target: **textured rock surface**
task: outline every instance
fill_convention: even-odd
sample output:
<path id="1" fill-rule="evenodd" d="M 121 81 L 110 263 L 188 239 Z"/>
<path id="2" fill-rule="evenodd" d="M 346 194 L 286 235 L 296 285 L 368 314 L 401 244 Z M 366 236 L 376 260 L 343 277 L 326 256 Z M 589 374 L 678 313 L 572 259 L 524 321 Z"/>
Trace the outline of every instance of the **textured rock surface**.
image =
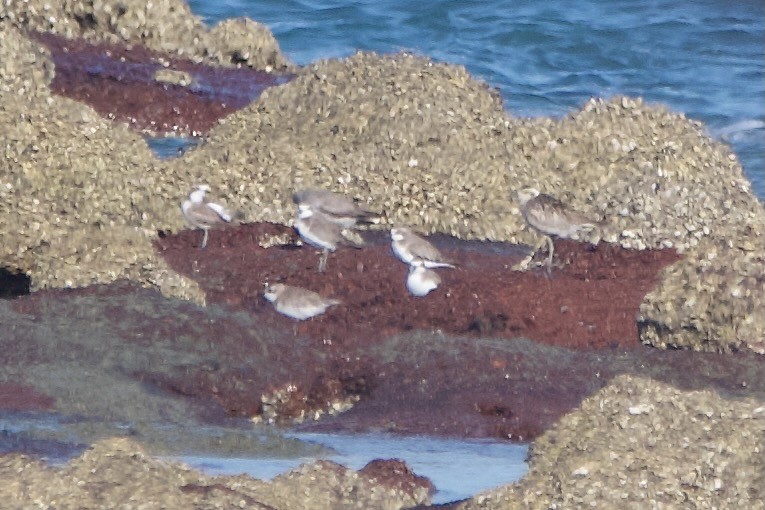
<path id="1" fill-rule="evenodd" d="M 227 20 L 209 29 L 191 11 L 188 5 L 181 0 L 72 0 L 64 2 L 52 2 L 45 0 L 17 0 L 0 4 L 0 21 L 8 22 L 20 28 L 59 34 L 69 38 L 84 38 L 96 41 L 125 42 L 144 45 L 150 49 L 190 59 L 226 65 L 245 65 L 265 70 L 278 70 L 290 67 L 268 27 L 248 19 Z"/>
<path id="2" fill-rule="evenodd" d="M 532 242 L 536 235 L 525 228 L 511 192 L 530 183 L 605 221 L 595 236 L 630 248 L 675 247 L 686 258 L 666 270 L 663 280 L 641 307 L 641 337 L 646 343 L 725 351 L 745 347 L 765 353 L 765 279 L 765 214 L 729 149 L 710 140 L 698 125 L 676 114 L 626 98 L 592 102 L 563 120 L 518 120 L 507 115 L 498 96 L 459 67 L 433 63 L 419 56 L 359 54 L 347 59 L 321 62 L 301 70 L 293 82 L 267 91 L 258 101 L 223 120 L 204 145 L 175 161 L 157 162 L 141 141 L 122 127 L 96 117 L 91 109 L 45 94 L 50 75 L 50 61 L 16 32 L 4 27 L 5 72 L 2 117 L 10 127 L 2 189 L 8 211 L 0 215 L 3 234 L 22 239 L 4 246 L 3 264 L 31 273 L 35 288 L 107 282 L 123 276 L 147 284 L 164 281 L 165 291 L 202 301 L 204 297 L 193 285 L 157 269 L 143 239 L 157 230 L 182 228 L 176 206 L 193 183 L 206 181 L 247 219 L 289 222 L 293 212 L 289 197 L 294 188 L 313 184 L 347 192 L 383 212 L 387 223 L 409 223 L 426 231 L 450 233 L 466 238 Z M 106 227 L 118 229 L 109 250 L 103 248 Z M 36 61 L 31 71 L 21 70 L 16 61 Z M 29 85 L 19 93 L 18 80 Z"/>
<path id="3" fill-rule="evenodd" d="M 729 399 L 710 391 L 683 392 L 673 387 L 647 379 L 623 376 L 583 402 L 581 407 L 559 421 L 556 427 L 538 439 L 532 448 L 530 473 L 520 483 L 477 496 L 459 509 L 571 508 L 674 508 L 763 509 L 765 504 L 765 408 L 761 401 L 750 399 Z"/>
<path id="4" fill-rule="evenodd" d="M 765 244 L 761 235 L 741 238 L 708 240 L 685 254 L 687 258 L 666 269 L 657 288 L 647 295 L 638 318 L 642 341 L 659 347 L 689 347 L 697 350 L 729 351 L 747 347 L 760 354 L 765 354 Z"/>
<path id="5" fill-rule="evenodd" d="M 534 242 L 537 236 L 524 226 L 511 192 L 522 185 L 534 185 L 603 220 L 603 228 L 593 235 L 629 248 L 676 248 L 685 258 L 664 270 L 662 280 L 641 306 L 639 323 L 642 340 L 654 345 L 726 352 L 746 347 L 762 354 L 765 335 L 765 213 L 728 148 L 709 139 L 701 126 L 669 111 L 628 98 L 591 101 L 564 119 L 514 119 L 504 111 L 499 96 L 461 69 L 405 54 L 386 57 L 361 53 L 347 59 L 320 62 L 300 70 L 294 82 L 268 91 L 257 102 L 220 122 L 205 144 L 172 162 L 156 161 L 141 138 L 120 124 L 103 119 L 87 106 L 49 94 L 48 85 L 54 72 L 49 57 L 16 28 L 25 27 L 99 40 L 128 41 L 201 61 L 279 69 L 286 66 L 266 29 L 247 21 L 228 21 L 208 32 L 181 2 L 114 2 L 3 2 L 0 6 L 0 122 L 4 136 L 0 166 L 0 266 L 29 273 L 34 289 L 108 283 L 125 278 L 201 303 L 206 296 L 194 282 L 171 271 L 157 258 L 151 243 L 158 230 L 177 231 L 184 227 L 177 206 L 193 184 L 205 181 L 247 220 L 289 222 L 294 210 L 288 197 L 297 186 L 317 185 L 348 193 L 384 214 L 384 225 L 406 222 L 427 232 L 450 233 L 462 238 Z M 641 509 L 650 500 L 669 506 L 763 508 L 763 412 L 761 399 L 727 399 L 709 391 L 685 392 L 653 380 L 623 377 L 590 398 L 536 444 L 532 472 L 521 484 L 472 501 L 472 507 L 578 507 L 600 500 Z M 96 506 L 105 498 L 130 498 L 122 481 L 135 474 L 146 500 L 175 496 L 205 499 L 215 492 L 254 505 L 270 500 L 200 483 L 196 473 L 188 483 L 173 467 L 159 467 L 130 445 L 111 445 L 69 466 L 72 476 L 45 469 L 23 457 L 3 458 L 11 483 L 2 486 L 20 507 L 45 498 L 68 498 L 64 490 L 79 491 L 71 506 Z M 355 490 L 366 482 L 324 464 L 288 475 L 303 480 L 328 476 L 338 490 Z M 103 485 L 74 486 L 73 477 L 92 481 L 93 468 L 109 477 Z M 180 477 L 187 491 L 169 491 L 163 480 Z M 304 497 L 290 485 L 290 497 Z M 329 496 L 313 492 L 316 501 Z"/>
<path id="6" fill-rule="evenodd" d="M 251 416 L 266 409 L 266 396 L 281 392 L 295 398 L 283 405 L 297 416 L 307 407 L 335 402 L 338 396 L 358 396 L 350 411 L 303 422 L 301 430 L 421 434 L 527 440 L 553 428 L 539 440 L 534 477 L 560 476 L 554 466 L 573 464 L 572 471 L 587 463 L 590 455 L 602 466 L 603 448 L 628 460 L 630 454 L 663 474 L 697 465 L 701 446 L 711 442 L 724 451 L 711 459 L 725 471 L 718 475 L 727 485 L 731 469 L 736 469 L 736 483 L 759 487 L 762 457 L 755 451 L 757 422 L 744 417 L 765 404 L 765 365 L 755 353 L 716 354 L 637 347 L 632 350 L 609 349 L 577 351 L 526 340 L 512 340 L 491 336 L 455 336 L 439 331 L 412 331 L 385 338 L 367 335 L 361 338 L 307 335 L 304 331 L 317 331 L 328 317 L 296 327 L 264 304 L 252 312 L 236 311 L 215 304 L 205 307 L 159 295 L 156 291 L 124 283 L 61 291 L 47 290 L 0 303 L 0 412 L 7 431 L 0 436 L 0 449 L 46 455 L 80 453 L 90 442 L 121 435 L 139 441 L 151 454 L 255 457 L 280 453 L 291 457 L 324 454 L 282 438 L 270 428 L 228 416 Z M 177 485 L 160 470 L 156 481 L 133 476 L 130 461 L 108 449 L 96 449 L 86 466 L 99 470 L 86 478 L 87 487 L 74 486 L 69 478 L 55 478 L 62 488 L 46 493 L 42 476 L 0 471 L 3 480 L 26 487 L 44 502 L 65 499 L 75 508 L 87 507 L 95 496 L 89 488 L 104 482 L 106 497 L 117 497 L 114 480 L 134 489 L 136 504 L 153 502 L 157 492 L 177 494 Z M 392 464 L 392 469 L 367 469 L 368 480 L 415 494 L 427 486 Z M 590 472 L 588 483 L 602 488 L 613 482 L 607 469 Z M 317 487 L 337 487 L 331 472 L 310 487 L 311 496 L 323 501 Z M 627 488 L 638 488 L 643 472 L 635 467 L 623 471 Z M 697 496 L 710 505 L 719 501 L 724 493 L 705 491 Z M 582 487 L 571 483 L 562 497 L 576 496 Z M 640 377 L 625 385 L 618 376 L 625 373 Z M 648 417 L 628 412 L 644 412 L 646 402 L 654 406 Z M 684 448 L 677 438 L 687 436 L 692 447 Z M 745 462 L 744 448 L 750 448 L 751 464 Z M 183 498 L 171 508 L 188 508 Z M 564 417 L 586 399 L 583 409 Z M 8 461 L 24 468 L 31 461 Z M 362 489 L 358 504 L 367 501 Z M 21 415 L 21 428 L 12 419 Z"/>
<path id="7" fill-rule="evenodd" d="M 512 191 L 529 183 L 568 202 L 581 211 L 602 219 L 604 227 L 593 236 L 634 249 L 673 247 L 685 255 L 685 260 L 669 268 L 658 288 L 642 306 L 642 340 L 658 346 L 670 345 L 705 350 L 727 350 L 744 346 L 765 353 L 765 298 L 765 212 L 731 151 L 704 134 L 703 128 L 680 115 L 627 98 L 592 101 L 565 119 L 516 120 L 506 115 L 497 96 L 458 68 L 407 55 L 392 57 L 358 54 L 346 60 L 321 62 L 309 67 L 292 83 L 266 91 L 257 103 L 225 119 L 210 135 L 209 143 L 169 166 L 192 165 L 200 170 L 199 175 L 244 202 L 249 219 L 288 222 L 293 212 L 288 197 L 293 189 L 311 184 L 355 195 L 376 210 L 385 211 L 387 223 L 409 223 L 429 232 L 444 232 L 467 238 L 533 242 L 536 235 L 524 227 Z"/>
<path id="8" fill-rule="evenodd" d="M 39 461 L 20 455 L 0 456 L 0 474 L 5 482 L 0 485 L 0 497 L 7 508 L 47 507 L 54 502 L 56 508 L 162 508 L 181 509 L 246 508 L 268 510 L 319 509 L 337 510 L 362 508 L 388 510 L 411 507 L 429 501 L 428 490 L 424 487 L 400 489 L 390 482 L 387 486 L 376 483 L 372 476 L 350 470 L 326 460 L 304 465 L 265 483 L 247 476 L 207 476 L 179 465 L 153 459 L 138 444 L 126 439 L 113 439 L 100 442 L 62 468 L 49 468 Z M 403 480 L 409 480 L 411 472 L 398 475 Z"/>
<path id="9" fill-rule="evenodd" d="M 366 245 L 362 248 L 341 247 L 330 256 L 325 273 L 317 272 L 318 255 L 313 247 L 300 245 L 294 229 L 274 223 L 252 223 L 212 232 L 206 249 L 197 249 L 203 233 L 187 231 L 177 235 L 165 235 L 154 243 L 171 268 L 199 283 L 209 303 L 256 313 L 273 311 L 273 306 L 262 297 L 264 282 L 283 282 L 334 297 L 343 303 L 317 319 L 303 323 L 299 328 L 311 337 L 348 345 L 411 330 L 440 331 L 446 334 L 505 337 L 509 340 L 524 337 L 544 344 L 576 349 L 634 348 L 639 345 L 637 325 L 634 320 L 643 297 L 655 284 L 659 271 L 679 258 L 672 250 L 628 250 L 604 243 L 594 247 L 571 241 L 558 241 L 556 251 L 565 266 L 518 273 L 507 269 L 522 259 L 526 251 L 510 243 L 466 241 L 440 235 L 428 239 L 458 267 L 440 271 L 441 285 L 424 299 L 411 296 L 405 286 L 408 268 L 394 257 L 389 236 L 381 232 L 363 232 Z M 282 239 L 281 245 L 262 248 L 263 240 Z M 285 318 L 282 323 L 287 326 L 292 320 Z"/>
<path id="10" fill-rule="evenodd" d="M 0 122 L 4 127 L 4 145 L 0 168 L 0 265 L 30 274 L 33 288 L 82 286 L 127 278 L 148 285 L 156 285 L 168 294 L 202 302 L 205 298 L 194 282 L 174 273 L 155 255 L 151 242 L 157 228 L 167 223 L 160 218 L 177 215 L 177 206 L 160 197 L 172 191 L 172 184 L 157 177 L 152 154 L 141 137 L 122 126 L 103 119 L 87 106 L 50 94 L 47 89 L 53 70 L 47 55 L 12 27 L 0 23 L 0 61 L 3 67 L 0 85 Z"/>
<path id="11" fill-rule="evenodd" d="M 626 298 L 634 312 L 638 300 L 614 288 L 612 304 L 588 303 L 586 311 L 572 302 L 577 288 L 557 296 L 571 303 L 565 314 L 553 307 L 534 318 L 533 298 L 522 317 L 512 308 L 505 321 L 495 313 L 484 319 L 483 331 L 461 331 L 469 324 L 449 323 L 436 312 L 449 306 L 449 299 L 421 300 L 406 296 L 401 279 L 379 301 L 363 291 L 348 266 L 355 254 L 347 253 L 331 267 L 347 276 L 324 284 L 352 290 L 361 303 L 340 306 L 324 316 L 298 324 L 276 312 L 261 296 L 246 300 L 245 306 L 228 304 L 230 294 L 219 295 L 213 284 L 226 288 L 249 265 L 247 259 L 229 279 L 209 270 L 210 260 L 198 260 L 203 283 L 213 296 L 206 307 L 162 296 L 158 292 L 124 282 L 76 289 L 39 291 L 13 300 L 0 300 L 0 411 L 44 410 L 39 421 L 54 416 L 75 417 L 54 428 L 38 427 L 17 439 L 64 442 L 73 447 L 109 436 L 128 434 L 154 451 L 175 452 L 191 449 L 224 454 L 257 455 L 262 451 L 250 418 L 287 424 L 302 423 L 301 429 L 348 432 L 385 431 L 398 434 L 526 440 L 535 438 L 619 374 L 630 373 L 686 389 L 719 391 L 736 398 L 753 397 L 765 402 L 765 363 L 752 352 L 725 354 L 655 349 L 639 345 L 634 332 L 631 349 L 591 344 L 591 335 L 625 320 L 610 307 Z M 314 289 L 325 292 L 315 272 L 315 254 L 307 253 L 299 276 Z M 272 259 L 272 267 L 295 265 L 294 257 L 306 250 L 293 250 L 291 261 L 260 250 L 252 258 Z M 524 289 L 546 279 L 526 273 L 511 286 Z M 354 324 L 353 313 L 380 316 L 367 326 Z M 449 276 L 446 283 L 457 297 L 465 287 Z M 531 339 L 514 338 L 511 331 L 499 329 L 506 323 L 518 325 L 518 333 Z M 366 267 L 382 266 L 364 253 L 360 259 Z M 11 432 L 0 436 L 0 451 L 7 447 Z M 209 430 L 229 427 L 225 437 Z M 582 327 L 572 320 L 565 315 L 582 317 Z M 200 237 L 184 234 L 186 241 Z"/>

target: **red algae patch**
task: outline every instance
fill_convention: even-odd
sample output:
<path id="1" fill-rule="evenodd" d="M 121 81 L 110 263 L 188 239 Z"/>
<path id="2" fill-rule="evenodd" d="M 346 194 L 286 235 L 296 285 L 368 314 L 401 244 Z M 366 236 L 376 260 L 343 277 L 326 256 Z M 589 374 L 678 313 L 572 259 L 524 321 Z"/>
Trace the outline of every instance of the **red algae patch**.
<path id="1" fill-rule="evenodd" d="M 66 290 L 45 290 L 17 298 L 0 309 L 0 317 L 6 326 L 0 359 L 11 397 L 0 403 L 0 411 L 29 408 L 34 399 L 13 400 L 18 395 L 51 395 L 57 414 L 97 420 L 107 411 L 108 421 L 166 422 L 193 431 L 195 423 L 222 425 L 244 417 L 296 426 L 305 431 L 382 432 L 460 437 L 490 437 L 524 441 L 533 439 L 618 375 L 628 373 L 666 382 L 682 389 L 714 389 L 729 398 L 765 395 L 765 366 L 755 353 L 720 354 L 657 350 L 646 346 L 572 349 L 520 338 L 498 328 L 486 336 L 475 328 L 459 335 L 428 327 L 404 332 L 395 325 L 390 299 L 380 299 L 382 320 L 372 325 L 353 324 L 344 305 L 333 308 L 327 314 L 299 323 L 278 314 L 258 295 L 262 288 L 256 277 L 301 274 L 327 281 L 325 291 L 342 295 L 344 279 L 337 276 L 342 263 L 331 255 L 328 273 L 314 277 L 318 255 L 308 248 L 261 248 L 258 243 L 267 232 L 289 241 L 291 232 L 284 226 L 261 224 L 211 232 L 208 248 L 199 251 L 201 232 L 188 231 L 156 242 L 189 258 L 191 274 L 204 283 L 214 303 L 207 307 L 162 296 L 158 291 L 126 282 Z M 520 257 L 511 246 L 461 242 L 438 237 L 432 238 L 448 255 L 461 258 L 463 272 L 475 271 L 472 262 L 482 257 L 516 260 Z M 403 265 L 390 255 L 383 235 L 375 234 L 367 248 L 350 252 L 364 268 Z M 557 269 L 548 277 L 544 272 L 530 277 L 555 279 Z M 351 307 L 370 318 L 373 314 L 357 305 Z M 600 252 L 584 252 L 579 257 L 597 257 Z M 394 312 L 405 318 L 418 310 Z M 239 262 L 222 256 L 236 252 Z M 389 325 L 386 331 L 374 331 L 382 323 Z M 235 294 L 252 284 L 247 294 Z M 366 306 L 379 306 L 371 297 Z M 344 332 L 341 325 L 356 329 Z"/>
<path id="2" fill-rule="evenodd" d="M 261 241 L 269 236 L 285 236 L 296 244 L 297 238 L 289 227 L 264 223 L 246 225 L 212 232 L 206 249 L 198 249 L 201 232 L 187 232 L 159 239 L 156 247 L 172 268 L 198 282 L 207 294 L 207 301 L 250 311 L 270 324 L 280 324 L 328 344 L 346 346 L 376 341 L 391 335 L 412 330 L 440 331 L 444 333 L 513 338 L 524 337 L 545 344 L 581 349 L 639 346 L 636 318 L 640 302 L 656 281 L 659 270 L 678 259 L 674 251 L 635 251 L 605 244 L 594 246 L 573 242 L 557 242 L 556 255 L 563 266 L 518 273 L 509 268 L 523 256 L 523 250 L 508 244 L 469 242 L 437 236 L 430 239 L 457 264 L 457 268 L 437 270 L 443 281 L 440 287 L 422 299 L 408 294 L 405 285 L 408 268 L 393 256 L 385 233 L 366 232 L 367 246 L 361 249 L 343 248 L 330 255 L 326 273 L 317 272 L 318 254 L 314 248 L 292 244 L 262 248 Z M 278 315 L 262 297 L 263 283 L 277 281 L 303 287 L 343 302 L 322 316 L 300 323 Z"/>
<path id="3" fill-rule="evenodd" d="M 377 430 L 407 434 L 425 433 L 458 437 L 497 437 L 522 441 L 536 437 L 590 393 L 602 387 L 614 374 L 640 369 L 649 353 L 639 343 L 636 320 L 639 304 L 656 280 L 659 269 L 679 258 L 673 251 L 635 251 L 604 244 L 594 246 L 573 242 L 557 242 L 558 267 L 516 273 L 509 268 L 525 256 L 525 248 L 503 243 L 464 241 L 440 235 L 428 238 L 458 267 L 438 270 L 444 282 L 424 299 L 409 296 L 405 284 L 408 267 L 393 256 L 387 232 L 363 232 L 367 245 L 359 250 L 345 246 L 329 256 L 327 272 L 317 272 L 319 255 L 315 249 L 298 245 L 298 237 L 290 227 L 259 222 L 212 231 L 206 249 L 200 249 L 201 230 L 161 236 L 155 246 L 171 267 L 197 281 L 206 293 L 208 303 L 248 314 L 263 330 L 283 332 L 272 356 L 282 375 L 269 378 L 269 384 L 245 396 L 220 377 L 214 385 L 214 398 L 234 415 L 261 404 L 255 414 L 262 420 L 302 424 L 300 430 L 361 432 Z M 319 316 L 301 322 L 279 315 L 262 296 L 264 282 L 279 282 L 304 287 L 343 302 Z M 211 391 L 203 373 L 187 373 L 183 380 L 155 378 L 155 384 L 202 398 Z M 674 357 L 670 361 L 652 364 L 660 373 L 664 365 L 682 362 Z M 331 408 L 342 409 L 342 414 L 327 412 Z"/>
<path id="4" fill-rule="evenodd" d="M 155 133 L 203 134 L 221 118 L 249 104 L 266 88 L 285 83 L 291 79 L 291 75 L 270 73 L 247 68 L 227 68 L 201 64 L 156 53 L 139 45 L 132 46 L 71 40 L 49 33 L 32 32 L 31 36 L 40 42 L 50 51 L 56 70 L 51 89 L 53 93 L 86 103 L 104 116 L 129 123 L 134 128 Z"/>

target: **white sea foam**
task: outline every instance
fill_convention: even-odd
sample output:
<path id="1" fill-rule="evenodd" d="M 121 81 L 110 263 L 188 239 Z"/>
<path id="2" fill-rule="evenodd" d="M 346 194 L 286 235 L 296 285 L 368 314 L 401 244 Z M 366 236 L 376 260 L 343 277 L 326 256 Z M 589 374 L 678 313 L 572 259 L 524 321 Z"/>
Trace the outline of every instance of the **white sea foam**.
<path id="1" fill-rule="evenodd" d="M 726 126 L 716 131 L 715 134 L 722 139 L 728 141 L 740 141 L 748 136 L 761 135 L 761 134 L 755 132 L 765 129 L 765 122 L 754 119 L 749 119 L 736 122 Z"/>

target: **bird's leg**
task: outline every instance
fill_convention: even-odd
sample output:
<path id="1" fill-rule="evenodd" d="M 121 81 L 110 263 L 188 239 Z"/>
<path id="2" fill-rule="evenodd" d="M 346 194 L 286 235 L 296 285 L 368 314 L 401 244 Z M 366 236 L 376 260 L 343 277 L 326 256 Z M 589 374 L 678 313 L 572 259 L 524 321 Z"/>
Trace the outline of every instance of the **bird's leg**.
<path id="1" fill-rule="evenodd" d="M 512 267 L 513 270 L 516 270 L 523 271 L 527 269 L 530 263 L 533 258 L 533 254 L 529 256 L 528 256 L 521 261 L 517 264 Z"/>
<path id="2" fill-rule="evenodd" d="M 513 267 L 514 270 L 520 270 L 522 271 L 527 269 L 543 244 L 547 238 L 545 235 L 545 238 L 541 239 L 534 247 L 529 255 L 523 259 L 523 260 Z"/>
<path id="3" fill-rule="evenodd" d="M 318 272 L 324 272 L 326 269 L 327 264 L 327 260 L 329 253 L 329 251 L 325 249 L 322 254 L 320 258 L 318 270 L 320 271 Z"/>
<path id="4" fill-rule="evenodd" d="M 545 240 L 546 240 L 548 247 L 548 251 L 547 266 L 549 269 L 552 265 L 552 261 L 554 252 L 554 243 L 551 237 L 549 236 L 545 236 Z"/>
<path id="5" fill-rule="evenodd" d="M 204 234 L 203 235 L 203 239 L 201 247 L 202 249 L 205 248 L 208 240 L 208 229 L 204 228 L 203 230 Z"/>

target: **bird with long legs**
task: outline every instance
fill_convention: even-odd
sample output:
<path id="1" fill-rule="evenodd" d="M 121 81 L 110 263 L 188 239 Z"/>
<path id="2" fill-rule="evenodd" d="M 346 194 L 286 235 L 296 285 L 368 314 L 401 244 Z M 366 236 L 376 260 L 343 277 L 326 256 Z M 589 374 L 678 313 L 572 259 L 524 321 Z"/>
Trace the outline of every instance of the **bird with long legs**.
<path id="1" fill-rule="evenodd" d="M 344 233 L 344 229 L 339 225 L 331 221 L 323 214 L 310 207 L 303 207 L 298 213 L 294 226 L 302 240 L 308 244 L 322 250 L 322 254 L 319 261 L 318 271 L 323 273 L 326 269 L 329 253 L 335 251 L 339 245 L 344 245 L 360 249 L 362 245 L 348 238 Z"/>
<path id="2" fill-rule="evenodd" d="M 551 268 L 554 252 L 554 245 L 553 238 L 572 239 L 578 232 L 599 228 L 599 222 L 595 221 L 583 214 L 571 208 L 559 200 L 532 187 L 520 189 L 517 193 L 522 215 L 527 225 L 543 235 L 543 239 L 535 246 L 531 253 L 514 268 L 523 270 L 527 269 L 543 244 L 547 243 L 548 251 L 546 266 Z"/>
<path id="3" fill-rule="evenodd" d="M 207 244 L 209 235 L 209 230 L 216 227 L 224 225 L 232 220 L 233 216 L 231 212 L 223 206 L 207 199 L 206 194 L 210 191 L 210 187 L 205 184 L 197 186 L 190 194 L 188 198 L 181 205 L 181 210 L 184 217 L 189 224 L 195 228 L 203 229 L 204 233 L 201 248 L 205 248 Z"/>

